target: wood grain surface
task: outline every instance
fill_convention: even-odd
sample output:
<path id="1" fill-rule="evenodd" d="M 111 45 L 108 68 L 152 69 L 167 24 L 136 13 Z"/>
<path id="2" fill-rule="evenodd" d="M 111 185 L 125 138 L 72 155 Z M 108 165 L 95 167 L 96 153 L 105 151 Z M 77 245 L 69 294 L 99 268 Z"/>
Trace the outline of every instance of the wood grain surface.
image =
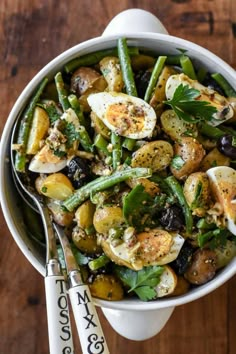
<path id="1" fill-rule="evenodd" d="M 78 43 L 101 34 L 105 27 L 114 16 L 121 11 L 132 7 L 146 9 L 158 16 L 171 34 L 190 40 L 207 48 L 236 68 L 236 0 L 164 0 L 160 1 L 150 0 L 69 0 L 1 0 L 0 7 L 0 63 L 1 67 L 0 88 L 0 129 L 3 130 L 5 122 L 14 103 L 21 91 L 30 80 L 46 63 L 65 50 Z M 116 354 L 236 354 L 236 276 L 209 295 L 191 303 L 176 308 L 171 318 L 161 333 L 151 339 L 140 342 L 130 341 L 120 336 L 113 330 L 99 311 L 100 316 L 111 353 Z M 49 353 L 45 304 L 44 283 L 42 278 L 24 257 L 12 238 L 1 213 L 0 223 L 0 354 L 44 354 Z M 74 336 L 76 353 L 81 353 L 78 337 Z"/>

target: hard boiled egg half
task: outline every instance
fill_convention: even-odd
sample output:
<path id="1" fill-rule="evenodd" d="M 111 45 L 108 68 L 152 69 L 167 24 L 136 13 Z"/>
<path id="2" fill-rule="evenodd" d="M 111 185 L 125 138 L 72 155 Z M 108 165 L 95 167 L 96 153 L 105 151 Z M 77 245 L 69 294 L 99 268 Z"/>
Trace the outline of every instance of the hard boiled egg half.
<path id="1" fill-rule="evenodd" d="M 206 171 L 210 182 L 210 186 L 212 190 L 214 196 L 217 202 L 219 202 L 223 210 L 224 216 L 226 220 L 227 227 L 229 231 L 236 235 L 236 170 L 230 167 L 224 166 L 220 166 L 218 167 L 214 167 Z"/>
<path id="2" fill-rule="evenodd" d="M 109 129 L 118 135 L 134 139 L 141 139 L 152 136 L 153 131 L 156 124 L 156 115 L 154 109 L 142 99 L 122 93 L 110 92 L 100 92 L 88 96 L 88 103 L 92 110 L 103 122 Z"/>

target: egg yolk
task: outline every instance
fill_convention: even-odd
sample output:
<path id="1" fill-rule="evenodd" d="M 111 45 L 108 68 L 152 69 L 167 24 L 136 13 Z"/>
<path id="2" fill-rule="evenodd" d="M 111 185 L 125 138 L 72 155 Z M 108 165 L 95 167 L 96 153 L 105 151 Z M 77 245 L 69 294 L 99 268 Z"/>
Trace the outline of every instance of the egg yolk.
<path id="1" fill-rule="evenodd" d="M 113 126 L 117 129 L 118 134 L 122 135 L 122 132 L 131 133 L 139 132 L 143 130 L 145 117 L 142 107 L 136 106 L 132 104 L 126 104 L 121 103 L 117 104 L 113 104 L 109 105 L 106 111 L 106 120 Z"/>

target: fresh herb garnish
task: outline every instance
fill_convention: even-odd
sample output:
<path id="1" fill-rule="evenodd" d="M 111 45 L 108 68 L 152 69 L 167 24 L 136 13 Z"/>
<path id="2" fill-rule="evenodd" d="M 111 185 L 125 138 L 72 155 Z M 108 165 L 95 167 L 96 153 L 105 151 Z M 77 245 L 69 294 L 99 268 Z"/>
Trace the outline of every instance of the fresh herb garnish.
<path id="1" fill-rule="evenodd" d="M 158 195 L 155 197 L 151 197 L 149 193 L 145 192 L 143 185 L 139 184 L 131 190 L 131 192 L 124 197 L 123 202 L 123 214 L 128 224 L 135 227 L 139 232 L 150 226 L 153 228 L 158 224 L 158 218 L 153 217 L 159 214 L 157 213 L 163 208 L 166 203 L 167 199 L 167 195 L 163 194 Z M 155 219 L 156 219 L 156 225 L 155 224 Z"/>
<path id="2" fill-rule="evenodd" d="M 67 148 L 73 147 L 72 146 L 74 142 L 79 140 L 79 133 L 75 126 L 72 122 L 66 122 L 65 128 L 63 130 L 63 134 L 66 136 L 67 140 L 66 144 Z"/>
<path id="3" fill-rule="evenodd" d="M 171 100 L 164 101 L 165 104 L 170 105 L 179 118 L 180 118 L 187 122 L 192 123 L 196 123 L 200 121 L 210 121 L 215 120 L 213 116 L 217 111 L 217 109 L 211 105 L 208 101 L 195 100 L 200 95 L 200 91 L 192 88 L 187 85 L 180 84 L 176 89 L 173 96 Z"/>
<path id="4" fill-rule="evenodd" d="M 50 102 L 41 103 L 43 104 L 38 104 L 38 106 L 42 107 L 47 113 L 49 117 L 50 123 L 50 125 L 53 125 L 59 118 L 60 120 L 61 115 L 58 109 L 53 101 L 48 101 Z"/>
<path id="5" fill-rule="evenodd" d="M 135 271 L 121 266 L 116 266 L 115 271 L 117 275 L 125 285 L 129 287 L 128 293 L 134 291 L 142 301 L 146 301 L 154 299 L 157 297 L 157 293 L 155 287 L 159 284 L 161 276 L 164 270 L 164 268 L 160 266 L 153 266 L 145 267 L 139 271 Z"/>
<path id="6" fill-rule="evenodd" d="M 182 158 L 181 156 L 177 155 L 175 156 L 174 156 L 171 162 L 171 166 L 177 170 L 180 170 L 183 166 L 185 163 L 185 162 Z"/>
<path id="7" fill-rule="evenodd" d="M 65 156 L 66 156 L 66 151 L 65 151 L 58 149 L 54 149 L 53 152 L 53 154 L 59 158 L 61 158 Z"/>

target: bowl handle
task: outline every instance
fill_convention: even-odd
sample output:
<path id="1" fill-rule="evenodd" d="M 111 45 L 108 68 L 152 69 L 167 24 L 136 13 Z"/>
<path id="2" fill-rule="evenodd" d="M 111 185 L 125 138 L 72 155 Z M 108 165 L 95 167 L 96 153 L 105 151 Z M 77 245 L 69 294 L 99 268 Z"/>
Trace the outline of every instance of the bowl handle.
<path id="1" fill-rule="evenodd" d="M 149 32 L 155 33 L 168 34 L 167 30 L 158 18 L 151 13 L 147 11 L 141 9 L 137 9 L 129 9 L 122 12 L 115 16 L 110 22 L 105 29 L 102 35 L 103 36 L 132 33 Z"/>
<path id="2" fill-rule="evenodd" d="M 167 322 L 171 315 L 175 307 L 170 307 L 153 310 L 141 310 L 123 310 L 111 309 L 102 307 L 102 310 L 106 318 L 115 331 L 124 337 L 131 340 L 140 341 L 148 339 L 154 336 L 160 332 Z"/>

